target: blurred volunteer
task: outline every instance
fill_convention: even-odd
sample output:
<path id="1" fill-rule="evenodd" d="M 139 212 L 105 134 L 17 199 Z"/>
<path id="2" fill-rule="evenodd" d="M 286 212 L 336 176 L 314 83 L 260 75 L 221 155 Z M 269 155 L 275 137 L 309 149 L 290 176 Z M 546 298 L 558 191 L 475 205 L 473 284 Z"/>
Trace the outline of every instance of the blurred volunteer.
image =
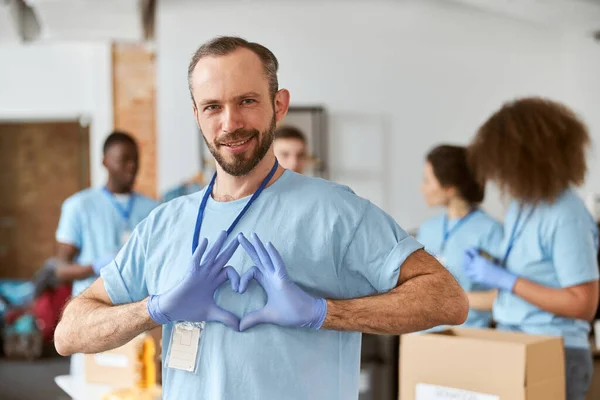
<path id="1" fill-rule="evenodd" d="M 599 294 L 597 254 L 598 236 L 596 224 L 582 201 L 571 186 L 583 184 L 587 167 L 585 153 L 590 141 L 586 126 L 572 111 L 562 104 L 539 98 L 526 98 L 507 103 L 482 125 L 469 148 L 469 157 L 482 179 L 492 179 L 513 200 L 505 216 L 504 237 L 496 263 L 487 260 L 472 249 L 465 256 L 465 272 L 476 282 L 500 289 L 492 311 L 500 329 L 520 331 L 532 334 L 563 336 L 565 346 L 567 394 L 567 400 L 585 400 L 594 368 L 588 341 L 590 324 L 597 307 Z"/>
<path id="2" fill-rule="evenodd" d="M 197 194 L 180 197 L 157 208 L 136 230 L 114 262 L 102 270 L 101 278 L 67 307 L 56 332 L 56 347 L 61 354 L 101 351 L 119 346 L 143 331 L 162 323 L 165 366 L 162 391 L 166 399 L 357 399 L 358 391 L 361 331 L 396 334 L 430 328 L 435 325 L 463 323 L 469 306 L 463 291 L 447 271 L 386 214 L 342 185 L 289 172 L 278 166 L 272 146 L 275 124 L 284 118 L 289 104 L 289 91 L 277 87 L 278 60 L 266 47 L 234 37 L 220 37 L 203 44 L 194 55 L 189 66 L 189 82 L 194 114 L 218 168 L 209 186 Z"/>
<path id="3" fill-rule="evenodd" d="M 157 203 L 149 198 L 134 192 L 133 187 L 138 169 L 138 149 L 136 143 L 132 137 L 122 132 L 113 132 L 106 138 L 103 149 L 103 164 L 108 173 L 108 181 L 103 188 L 89 188 L 75 194 L 64 201 L 56 234 L 58 265 L 55 272 L 59 278 L 66 281 L 73 281 L 73 296 L 77 296 L 93 283 L 102 268 L 111 262 L 126 241 L 137 224 L 147 216 Z M 83 368 L 83 359 L 80 354 L 72 359 L 72 374 L 80 375 Z"/>
<path id="4" fill-rule="evenodd" d="M 281 126 L 275 130 L 274 135 L 274 145 L 273 143 L 274 154 L 282 167 L 301 174 L 304 172 L 307 156 L 307 141 L 305 135 L 297 128 L 290 126 Z"/>
<path id="5" fill-rule="evenodd" d="M 439 145 L 427 153 L 421 190 L 428 207 L 445 207 L 444 213 L 428 220 L 421 225 L 416 239 L 424 245 L 426 250 L 437 257 L 440 262 L 452 273 L 470 298 L 471 308 L 465 326 L 476 327 L 489 327 L 491 320 L 491 310 L 477 310 L 473 305 L 477 303 L 478 298 L 493 298 L 496 291 L 490 291 L 489 288 L 473 282 L 465 273 L 462 268 L 464 252 L 470 248 L 482 249 L 490 254 L 502 239 L 502 225 L 478 207 L 484 197 L 484 186 L 479 184 L 468 166 L 466 148 L 458 146 Z"/>

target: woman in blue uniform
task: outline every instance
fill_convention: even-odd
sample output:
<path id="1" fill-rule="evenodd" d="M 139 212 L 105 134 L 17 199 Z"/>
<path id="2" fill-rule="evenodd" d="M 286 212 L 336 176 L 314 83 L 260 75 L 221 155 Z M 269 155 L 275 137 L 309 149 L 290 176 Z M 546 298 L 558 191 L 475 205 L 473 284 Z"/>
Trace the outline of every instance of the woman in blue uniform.
<path id="1" fill-rule="evenodd" d="M 507 211 L 504 228 L 505 234 L 496 262 L 489 261 L 472 249 L 465 254 L 464 270 L 474 281 L 500 289 L 492 312 L 499 329 L 519 331 L 534 334 L 563 336 L 566 362 L 566 388 L 568 400 L 584 400 L 594 371 L 588 339 L 590 327 L 589 321 L 595 314 L 599 296 L 597 253 L 598 237 L 596 224 L 582 201 L 571 186 L 583 184 L 586 172 L 586 151 L 590 141 L 586 126 L 571 110 L 559 103 L 539 98 L 526 98 L 507 103 L 487 120 L 479 130 L 469 149 L 470 161 L 482 180 L 493 180 L 512 201 Z"/>
<path id="2" fill-rule="evenodd" d="M 427 154 L 424 169 L 424 177 L 421 190 L 428 206 L 445 208 L 443 213 L 423 223 L 418 232 L 417 239 L 425 246 L 426 250 L 435 256 L 454 276 L 469 296 L 471 307 L 465 326 L 478 327 L 488 327 L 491 320 L 491 312 L 487 310 L 477 310 L 473 305 L 483 303 L 485 308 L 486 299 L 495 296 L 495 291 L 472 282 L 463 271 L 462 264 L 465 251 L 472 247 L 492 252 L 502 239 L 502 225 L 478 207 L 484 197 L 484 187 L 478 183 L 468 166 L 466 148 L 458 146 L 442 145 L 433 149 Z"/>

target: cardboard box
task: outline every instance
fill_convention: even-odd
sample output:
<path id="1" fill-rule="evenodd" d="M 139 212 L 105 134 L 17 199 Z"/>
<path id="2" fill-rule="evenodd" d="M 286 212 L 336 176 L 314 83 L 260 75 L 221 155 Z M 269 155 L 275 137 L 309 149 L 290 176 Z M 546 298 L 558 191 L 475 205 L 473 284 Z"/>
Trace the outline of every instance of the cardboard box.
<path id="1" fill-rule="evenodd" d="M 154 339 L 157 356 L 157 385 L 161 382 L 160 355 L 161 327 L 156 328 L 140 335 L 124 345 L 115 349 L 100 353 L 85 355 L 85 378 L 87 382 L 106 384 L 117 387 L 131 387 L 135 386 L 139 379 L 139 357 L 143 342 L 148 335 Z"/>
<path id="2" fill-rule="evenodd" d="M 562 339 L 555 337 L 528 335 L 520 333 L 481 329 L 455 328 L 436 333 L 402 335 L 401 339 L 400 360 L 400 400 L 407 400 L 546 400 L 565 400 L 565 378 L 564 351 Z"/>

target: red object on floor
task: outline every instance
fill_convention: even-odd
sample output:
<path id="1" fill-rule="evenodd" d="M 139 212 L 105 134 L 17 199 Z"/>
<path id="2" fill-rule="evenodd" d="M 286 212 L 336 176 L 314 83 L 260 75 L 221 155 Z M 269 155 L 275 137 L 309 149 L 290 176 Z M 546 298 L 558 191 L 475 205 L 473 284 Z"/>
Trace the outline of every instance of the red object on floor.
<path id="1" fill-rule="evenodd" d="M 53 289 L 47 289 L 37 297 L 31 309 L 31 310 L 36 317 L 38 328 L 42 333 L 45 342 L 52 342 L 55 329 L 57 325 L 63 309 L 67 302 L 71 296 L 72 288 L 72 284 L 65 284 Z"/>

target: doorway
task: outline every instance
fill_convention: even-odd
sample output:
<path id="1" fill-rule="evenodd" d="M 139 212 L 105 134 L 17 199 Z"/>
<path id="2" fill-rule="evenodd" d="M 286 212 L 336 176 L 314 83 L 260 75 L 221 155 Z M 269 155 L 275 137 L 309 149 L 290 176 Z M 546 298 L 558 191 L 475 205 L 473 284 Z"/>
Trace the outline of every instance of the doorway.
<path id="1" fill-rule="evenodd" d="M 62 202 L 69 196 L 90 185 L 89 134 L 89 126 L 84 126 L 77 120 L 71 121 L 0 121 L 0 278 L 23 279 L 31 279 L 46 259 L 55 254 L 55 233 L 60 215 Z"/>

